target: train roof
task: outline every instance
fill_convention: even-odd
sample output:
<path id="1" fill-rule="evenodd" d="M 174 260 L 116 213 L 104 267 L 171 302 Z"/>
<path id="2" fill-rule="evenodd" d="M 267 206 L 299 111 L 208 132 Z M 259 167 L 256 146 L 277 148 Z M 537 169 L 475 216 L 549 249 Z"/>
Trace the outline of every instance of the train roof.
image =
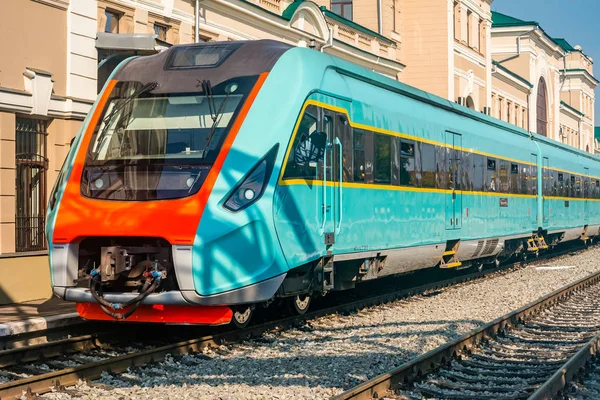
<path id="1" fill-rule="evenodd" d="M 156 55 L 131 58 L 119 69 L 115 72 L 114 79 L 121 81 L 136 81 L 144 83 L 157 82 L 158 86 L 152 93 L 203 92 L 198 80 L 209 80 L 213 86 L 232 78 L 247 76 L 255 76 L 271 70 L 281 56 L 294 46 L 281 42 L 272 40 L 251 41 L 213 42 L 174 46 Z"/>
<path id="2" fill-rule="evenodd" d="M 564 144 L 536 133 L 531 133 L 523 129 L 493 117 L 471 109 L 449 100 L 379 74 L 357 65 L 330 55 L 323 55 L 331 58 L 330 64 L 341 74 L 350 76 L 356 79 L 365 81 L 388 90 L 394 91 L 415 99 L 449 111 L 504 130 L 522 136 L 530 137 L 535 140 L 546 145 L 560 149 L 596 161 L 600 160 L 598 156 Z"/>
<path id="3" fill-rule="evenodd" d="M 325 68 L 332 67 L 339 73 L 364 81 L 379 87 L 397 92 L 409 97 L 518 135 L 531 137 L 539 142 L 597 161 L 598 157 L 589 153 L 547 138 L 541 135 L 529 132 L 516 126 L 458 104 L 454 102 L 387 77 L 329 54 L 297 47 L 278 41 L 265 39 L 261 40 L 218 42 L 178 45 L 172 47 L 156 55 L 141 57 L 133 57 L 124 63 L 122 67 L 115 72 L 114 79 L 122 81 L 138 81 L 144 83 L 155 81 L 160 83 L 153 93 L 202 92 L 201 85 L 197 84 L 199 80 L 210 80 L 213 86 L 235 77 L 252 76 L 271 71 L 281 56 L 287 51 L 306 52 L 313 57 L 323 57 Z"/>

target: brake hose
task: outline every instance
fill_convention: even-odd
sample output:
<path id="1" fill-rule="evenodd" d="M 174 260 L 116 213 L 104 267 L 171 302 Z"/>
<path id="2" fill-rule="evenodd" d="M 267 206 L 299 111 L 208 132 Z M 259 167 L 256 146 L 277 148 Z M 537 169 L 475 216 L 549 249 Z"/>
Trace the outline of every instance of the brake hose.
<path id="1" fill-rule="evenodd" d="M 89 289 L 95 300 L 101 305 L 101 309 L 108 315 L 116 319 L 121 320 L 125 319 L 131 315 L 139 305 L 141 301 L 156 290 L 160 284 L 162 274 L 157 271 L 153 271 L 151 276 L 153 280 L 147 279 L 145 282 L 139 294 L 134 298 L 122 303 L 110 303 L 97 293 L 96 288 L 97 279 L 99 278 L 99 274 L 96 270 L 92 270 Z M 130 306 L 133 305 L 131 309 L 124 313 L 113 312 L 108 309 L 117 310 L 121 310 Z"/>

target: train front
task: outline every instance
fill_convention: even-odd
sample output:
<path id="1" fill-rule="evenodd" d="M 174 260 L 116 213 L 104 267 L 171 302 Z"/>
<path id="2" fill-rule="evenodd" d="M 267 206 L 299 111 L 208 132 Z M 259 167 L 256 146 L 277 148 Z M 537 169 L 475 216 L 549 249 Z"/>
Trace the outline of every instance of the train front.
<path id="1" fill-rule="evenodd" d="M 217 195 L 220 208 L 239 218 L 245 209 L 260 198 L 269 179 L 277 149 L 265 153 L 237 182 L 229 182 L 231 190 L 224 192 L 216 186 L 235 139 L 271 68 L 289 46 L 277 42 L 258 41 L 176 46 L 158 55 L 127 60 L 112 74 L 74 142 L 50 197 L 47 228 L 53 291 L 59 297 L 76 303 L 80 315 L 86 319 L 215 325 L 229 323 L 234 314 L 242 325 L 249 312 L 248 305 L 271 298 L 283 280 L 268 267 L 261 276 L 243 271 L 227 260 L 230 256 L 224 246 L 248 235 L 244 223 L 210 223 L 219 216 L 209 215 L 208 199 Z M 253 234 L 270 241 L 269 233 L 254 230 Z M 211 248 L 211 234 L 221 249 Z M 207 227 L 202 234 L 199 228 L 201 220 Z"/>

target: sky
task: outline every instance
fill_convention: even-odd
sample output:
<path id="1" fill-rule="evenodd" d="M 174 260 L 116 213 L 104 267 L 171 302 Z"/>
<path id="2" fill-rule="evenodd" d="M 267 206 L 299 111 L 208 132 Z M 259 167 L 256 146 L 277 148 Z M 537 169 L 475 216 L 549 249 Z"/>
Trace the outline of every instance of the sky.
<path id="1" fill-rule="evenodd" d="M 553 37 L 564 38 L 573 46 L 580 45 L 584 53 L 593 58 L 594 76 L 600 80 L 600 0 L 494 0 L 491 6 L 492 10 L 524 20 L 538 22 L 547 34 Z M 595 89 L 595 125 L 600 126 L 600 86 Z"/>

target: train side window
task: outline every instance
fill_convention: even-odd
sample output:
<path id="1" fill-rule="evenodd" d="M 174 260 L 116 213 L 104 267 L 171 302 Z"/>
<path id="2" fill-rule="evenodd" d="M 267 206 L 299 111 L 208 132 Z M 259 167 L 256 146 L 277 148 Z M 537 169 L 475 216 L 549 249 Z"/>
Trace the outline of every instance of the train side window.
<path id="1" fill-rule="evenodd" d="M 498 187 L 496 167 L 496 159 L 488 157 L 487 160 L 487 167 L 485 183 L 485 190 L 490 192 L 494 192 L 498 191 Z"/>
<path id="2" fill-rule="evenodd" d="M 564 175 L 564 197 L 572 197 L 571 188 L 571 178 L 570 174 L 566 173 Z"/>
<path id="3" fill-rule="evenodd" d="M 483 191 L 484 181 L 484 157 L 481 155 L 473 154 L 472 159 L 473 157 L 473 191 Z"/>
<path id="4" fill-rule="evenodd" d="M 575 177 L 575 196 L 573 197 L 580 198 L 582 197 L 582 192 L 581 183 L 582 179 L 581 176 L 577 175 Z"/>
<path id="5" fill-rule="evenodd" d="M 510 193 L 509 167 L 509 162 L 504 160 L 500 160 L 499 163 L 500 170 L 499 171 L 499 191 L 503 193 Z"/>
<path id="6" fill-rule="evenodd" d="M 365 161 L 365 182 L 369 184 L 373 183 L 374 177 L 374 133 L 370 131 L 365 131 L 364 137 Z"/>
<path id="7" fill-rule="evenodd" d="M 436 152 L 436 188 L 441 189 L 447 189 L 448 166 L 446 160 L 446 148 L 441 146 L 435 146 Z"/>
<path id="8" fill-rule="evenodd" d="M 400 155 L 400 184 L 404 186 L 415 186 L 415 145 L 413 141 L 402 140 L 400 150 L 401 150 Z"/>
<path id="9" fill-rule="evenodd" d="M 353 129 L 353 152 L 354 150 L 353 168 L 354 182 L 365 182 L 365 159 L 364 136 L 365 131 L 357 129 Z"/>
<path id="10" fill-rule="evenodd" d="M 595 198 L 598 199 L 600 198 L 600 180 L 596 180 L 595 183 Z"/>
<path id="11" fill-rule="evenodd" d="M 558 196 L 565 197 L 566 197 L 565 192 L 565 186 L 564 177 L 563 173 L 558 173 L 557 176 Z"/>
<path id="12" fill-rule="evenodd" d="M 337 112 L 337 119 L 336 134 L 342 144 L 342 160 L 343 182 L 353 182 L 353 168 L 352 170 L 353 155 L 352 142 L 353 144 L 352 128 L 350 125 L 346 115 Z"/>
<path id="13" fill-rule="evenodd" d="M 466 152 L 462 152 L 462 157 L 460 169 L 459 169 L 461 177 L 461 186 L 460 186 L 463 191 L 472 191 L 473 184 L 472 180 L 473 174 L 473 165 L 471 159 L 472 153 L 464 151 Z"/>
<path id="14" fill-rule="evenodd" d="M 590 194 L 589 190 L 590 188 L 590 184 L 589 177 L 585 176 L 583 178 L 583 198 L 587 198 L 586 199 L 590 198 Z"/>
<path id="15" fill-rule="evenodd" d="M 296 178 L 315 179 L 317 174 L 317 163 L 322 162 L 326 141 L 325 132 L 318 132 L 318 109 L 314 106 L 310 105 L 305 110 L 297 130 L 292 147 L 288 156 L 283 179 L 292 179 Z"/>
<path id="16" fill-rule="evenodd" d="M 522 194 L 528 194 L 528 188 L 527 190 L 528 180 L 528 170 L 529 166 L 527 165 L 520 164 L 519 183 L 519 193 Z"/>
<path id="17" fill-rule="evenodd" d="M 392 152 L 391 159 L 392 163 L 391 170 L 391 184 L 395 186 L 400 186 L 400 139 L 394 137 L 390 140 L 392 140 L 392 149 L 391 147 Z"/>
<path id="18" fill-rule="evenodd" d="M 378 184 L 391 184 L 391 159 L 392 153 L 391 136 L 382 134 L 374 133 L 374 149 L 375 155 L 374 159 L 375 163 L 374 168 L 374 182 Z"/>
<path id="19" fill-rule="evenodd" d="M 576 179 L 575 175 L 571 175 L 570 178 L 570 188 L 569 197 L 577 197 L 576 192 L 576 182 L 575 184 Z"/>
<path id="20" fill-rule="evenodd" d="M 518 194 L 520 193 L 519 172 L 519 165 L 511 162 L 510 181 L 511 193 Z"/>
<path id="21" fill-rule="evenodd" d="M 538 169 L 537 165 L 531 165 L 529 168 L 530 173 L 529 175 L 528 194 L 534 195 L 538 195 L 537 176 L 537 169 Z"/>
<path id="22" fill-rule="evenodd" d="M 549 170 L 549 191 L 548 195 L 551 196 L 557 196 L 558 189 L 557 182 L 557 175 L 556 171 L 552 170 Z"/>
<path id="23" fill-rule="evenodd" d="M 418 187 L 422 187 L 422 173 L 421 168 L 422 164 L 421 157 L 421 149 L 420 144 L 422 143 L 417 141 L 415 144 L 414 151 L 415 155 L 414 160 L 414 170 L 415 168 L 414 177 L 414 185 Z"/>
<path id="24" fill-rule="evenodd" d="M 427 188 L 436 188 L 436 151 L 435 146 L 427 143 L 420 143 L 421 165 L 421 179 L 422 187 Z"/>

